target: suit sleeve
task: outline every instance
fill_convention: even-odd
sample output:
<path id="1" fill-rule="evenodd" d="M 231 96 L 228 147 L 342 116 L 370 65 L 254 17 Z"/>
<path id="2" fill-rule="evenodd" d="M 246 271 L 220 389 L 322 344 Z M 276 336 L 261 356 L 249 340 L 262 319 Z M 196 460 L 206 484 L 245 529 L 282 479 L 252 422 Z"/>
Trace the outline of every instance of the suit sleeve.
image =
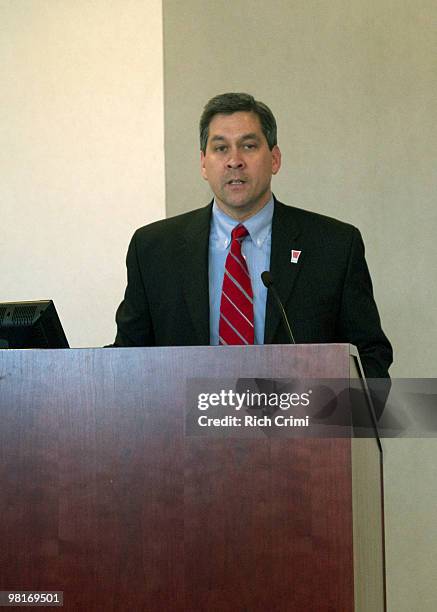
<path id="1" fill-rule="evenodd" d="M 136 346 L 152 346 L 155 344 L 149 306 L 140 266 L 138 254 L 138 236 L 136 231 L 129 245 L 126 261 L 127 271 L 127 284 L 124 299 L 118 308 L 116 313 L 117 333 L 115 341 L 113 346 L 117 347 Z"/>
<path id="2" fill-rule="evenodd" d="M 357 346 L 365 374 L 367 378 L 389 378 L 388 370 L 393 360 L 392 347 L 381 327 L 381 323 L 374 297 L 371 279 L 365 258 L 364 244 L 359 231 L 354 227 L 350 248 L 350 252 L 343 290 L 340 321 L 342 328 L 342 336 L 348 338 L 349 342 Z"/>

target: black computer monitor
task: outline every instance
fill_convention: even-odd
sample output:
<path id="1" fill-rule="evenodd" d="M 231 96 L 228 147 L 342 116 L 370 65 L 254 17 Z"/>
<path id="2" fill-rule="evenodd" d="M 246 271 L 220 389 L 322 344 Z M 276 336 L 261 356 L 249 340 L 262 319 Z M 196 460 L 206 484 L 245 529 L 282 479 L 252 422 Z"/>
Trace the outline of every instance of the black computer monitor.
<path id="1" fill-rule="evenodd" d="M 52 300 L 43 300 L 41 301 L 33 301 L 0 303 L 0 348 L 10 349 L 25 348 L 68 348 L 69 345 Z"/>

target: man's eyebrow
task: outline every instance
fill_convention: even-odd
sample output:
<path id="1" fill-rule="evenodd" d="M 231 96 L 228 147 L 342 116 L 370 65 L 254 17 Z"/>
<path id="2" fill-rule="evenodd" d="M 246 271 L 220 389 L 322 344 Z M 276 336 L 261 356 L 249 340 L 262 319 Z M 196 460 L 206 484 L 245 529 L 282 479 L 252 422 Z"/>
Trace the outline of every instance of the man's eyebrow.
<path id="1" fill-rule="evenodd" d="M 241 136 L 238 140 L 240 141 L 251 140 L 255 140 L 259 141 L 260 139 L 259 135 L 256 133 L 249 133 Z M 210 138 L 210 142 L 223 141 L 227 140 L 225 136 L 217 135 L 215 135 Z"/>

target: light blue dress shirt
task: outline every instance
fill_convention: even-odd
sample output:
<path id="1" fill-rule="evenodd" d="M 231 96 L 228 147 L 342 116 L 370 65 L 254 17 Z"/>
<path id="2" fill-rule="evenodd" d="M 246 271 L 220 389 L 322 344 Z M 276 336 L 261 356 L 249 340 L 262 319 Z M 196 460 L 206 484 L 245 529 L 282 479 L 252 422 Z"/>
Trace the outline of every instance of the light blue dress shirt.
<path id="1" fill-rule="evenodd" d="M 273 198 L 255 215 L 242 223 L 250 234 L 242 241 L 242 253 L 246 260 L 250 274 L 254 299 L 254 324 L 255 344 L 264 344 L 264 336 L 267 290 L 261 279 L 261 273 L 270 268 L 271 238 L 271 232 L 274 203 Z M 220 305 L 225 264 L 226 258 L 230 250 L 231 232 L 240 222 L 226 215 L 217 205 L 214 200 L 211 221 L 209 244 L 209 292 L 210 314 L 210 345 L 219 345 L 219 331 Z"/>

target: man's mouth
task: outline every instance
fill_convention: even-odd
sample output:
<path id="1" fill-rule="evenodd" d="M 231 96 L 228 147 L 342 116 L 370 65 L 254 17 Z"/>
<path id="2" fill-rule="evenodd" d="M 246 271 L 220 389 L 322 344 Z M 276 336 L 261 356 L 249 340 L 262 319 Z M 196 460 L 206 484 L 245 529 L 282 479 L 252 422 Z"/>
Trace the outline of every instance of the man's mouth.
<path id="1" fill-rule="evenodd" d="M 245 183 L 245 181 L 240 179 L 232 179 L 228 181 L 227 184 L 232 185 L 241 185 Z"/>

